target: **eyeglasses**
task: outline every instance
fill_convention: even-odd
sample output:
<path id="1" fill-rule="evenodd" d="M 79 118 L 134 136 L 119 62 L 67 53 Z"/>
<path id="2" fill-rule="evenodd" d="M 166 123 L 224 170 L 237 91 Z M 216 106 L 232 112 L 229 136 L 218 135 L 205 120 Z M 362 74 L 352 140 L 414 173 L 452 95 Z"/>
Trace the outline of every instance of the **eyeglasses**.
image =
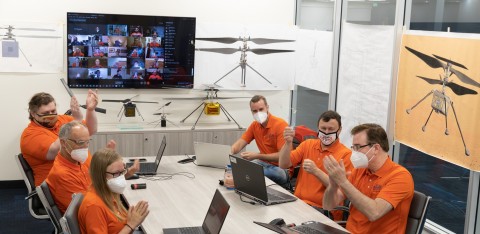
<path id="1" fill-rule="evenodd" d="M 93 139 L 85 140 L 79 140 L 67 139 L 73 142 L 78 146 L 89 145 L 89 142 Z"/>
<path id="2" fill-rule="evenodd" d="M 375 143 L 367 143 L 369 144 L 361 145 L 357 145 L 359 144 L 353 145 L 350 147 L 353 151 L 358 151 L 362 148 L 364 148 L 364 147 L 373 145 Z"/>
<path id="3" fill-rule="evenodd" d="M 128 171 L 129 170 L 125 167 L 123 168 L 125 169 L 120 172 L 110 173 L 112 172 L 105 172 L 108 174 L 112 175 L 113 177 L 114 178 L 125 175 Z"/>

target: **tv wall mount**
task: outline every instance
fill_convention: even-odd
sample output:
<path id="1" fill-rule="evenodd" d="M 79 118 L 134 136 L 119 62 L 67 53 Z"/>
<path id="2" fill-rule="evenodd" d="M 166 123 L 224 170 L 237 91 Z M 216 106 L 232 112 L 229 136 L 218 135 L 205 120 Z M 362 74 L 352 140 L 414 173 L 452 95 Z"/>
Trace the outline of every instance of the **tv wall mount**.
<path id="1" fill-rule="evenodd" d="M 213 83 L 215 85 L 234 71 L 239 68 L 241 69 L 241 87 L 246 87 L 246 68 L 248 67 L 270 84 L 276 87 L 272 82 L 250 65 L 247 62 L 247 52 L 251 52 L 258 55 L 262 55 L 274 53 L 279 53 L 294 52 L 294 50 L 269 49 L 257 48 L 249 49 L 248 42 L 250 41 L 256 44 L 263 45 L 263 44 L 276 43 L 293 42 L 296 40 L 276 39 L 260 38 L 240 37 L 236 38 L 230 37 L 219 37 L 215 38 L 196 38 L 196 40 L 199 40 L 215 42 L 226 44 L 232 44 L 238 41 L 242 41 L 242 46 L 238 48 L 195 48 L 199 51 L 212 52 L 224 54 L 233 54 L 237 52 L 241 52 L 239 64 L 225 74 Z"/>

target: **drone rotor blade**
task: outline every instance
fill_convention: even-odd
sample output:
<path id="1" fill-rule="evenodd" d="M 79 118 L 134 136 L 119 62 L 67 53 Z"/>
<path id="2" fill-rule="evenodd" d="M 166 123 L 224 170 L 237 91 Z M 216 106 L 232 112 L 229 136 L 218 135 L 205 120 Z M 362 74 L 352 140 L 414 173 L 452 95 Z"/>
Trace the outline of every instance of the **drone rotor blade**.
<path id="1" fill-rule="evenodd" d="M 56 31 L 53 29 L 37 28 L 15 28 L 17 27 L 13 28 L 13 29 L 18 30 L 35 31 Z"/>
<path id="2" fill-rule="evenodd" d="M 468 68 L 467 68 L 463 65 L 454 61 L 444 58 L 440 56 L 438 56 L 434 54 L 433 55 L 434 57 L 438 59 L 451 64 L 465 69 L 468 70 Z"/>
<path id="3" fill-rule="evenodd" d="M 226 37 L 220 37 L 216 38 L 196 38 L 196 40 L 210 41 L 215 42 L 229 44 L 231 44 L 241 40 L 240 38 Z"/>
<path id="4" fill-rule="evenodd" d="M 165 100 L 203 100 L 208 98 L 205 97 L 187 97 L 183 98 L 179 97 L 177 98 L 174 97 L 170 98 L 162 98 Z"/>
<path id="5" fill-rule="evenodd" d="M 158 102 L 143 101 L 142 101 L 133 101 L 131 102 L 138 103 L 151 103 L 158 104 Z"/>
<path id="6" fill-rule="evenodd" d="M 290 42 L 294 42 L 295 40 L 278 39 L 259 38 L 251 38 L 249 40 L 257 44 L 262 44 L 275 43 Z"/>
<path id="7" fill-rule="evenodd" d="M 59 36 L 49 36 L 33 35 L 15 35 L 14 37 L 30 38 L 62 38 Z"/>
<path id="8" fill-rule="evenodd" d="M 450 82 L 446 84 L 454 93 L 458 95 L 462 95 L 473 94 L 473 95 L 477 94 L 477 92 L 471 89 L 464 87 L 452 82 Z"/>
<path id="9" fill-rule="evenodd" d="M 129 102 L 125 100 L 117 100 L 103 99 L 102 102 L 123 102 L 121 103 L 125 102 Z"/>
<path id="10" fill-rule="evenodd" d="M 209 52 L 213 52 L 225 54 L 232 54 L 241 50 L 238 49 L 228 48 L 198 48 L 195 50 Z"/>
<path id="11" fill-rule="evenodd" d="M 405 46 L 406 49 L 415 55 L 422 60 L 429 66 L 433 68 L 445 68 L 445 65 L 439 60 L 438 59 L 422 53 L 409 47 Z"/>
<path id="12" fill-rule="evenodd" d="M 462 82 L 472 85 L 476 87 L 480 87 L 480 83 L 477 82 L 461 72 L 454 69 L 455 68 L 450 68 L 450 71 L 456 75 Z"/>
<path id="13" fill-rule="evenodd" d="M 440 84 L 440 85 L 444 83 L 440 80 L 433 79 L 420 76 L 417 76 L 417 77 L 422 79 L 429 83 L 430 84 Z"/>
<path id="14" fill-rule="evenodd" d="M 274 53 L 279 53 L 290 52 L 294 52 L 294 50 L 287 50 L 271 49 L 248 49 L 248 51 L 250 51 L 256 54 L 260 55 Z"/>

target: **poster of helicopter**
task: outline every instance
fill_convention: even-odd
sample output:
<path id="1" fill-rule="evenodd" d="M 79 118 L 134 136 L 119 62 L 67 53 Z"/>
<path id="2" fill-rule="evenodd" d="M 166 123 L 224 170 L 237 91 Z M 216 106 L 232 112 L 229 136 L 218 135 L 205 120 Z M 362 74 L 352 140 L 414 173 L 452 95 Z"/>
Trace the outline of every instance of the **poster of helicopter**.
<path id="1" fill-rule="evenodd" d="M 194 88 L 203 89 L 205 84 L 215 84 L 224 89 L 237 90 L 287 90 L 293 88 L 295 69 L 295 31 L 294 27 L 265 25 L 224 24 L 218 23 L 205 23 L 197 22 L 196 32 L 195 75 Z"/>
<path id="2" fill-rule="evenodd" d="M 397 89 L 395 139 L 400 142 L 428 154 L 475 171 L 480 171 L 480 146 L 479 142 L 480 136 L 480 96 L 480 66 L 480 40 L 468 38 L 458 38 L 434 36 L 404 35 L 402 41 Z"/>
<path id="3" fill-rule="evenodd" d="M 50 22 L 24 22 L 8 21 L 2 20 L 0 23 L 0 40 L 2 45 L 0 48 L 0 72 L 19 72 L 42 73 L 59 73 L 63 71 L 64 62 L 63 61 L 63 42 L 62 38 L 63 32 L 63 24 Z"/>

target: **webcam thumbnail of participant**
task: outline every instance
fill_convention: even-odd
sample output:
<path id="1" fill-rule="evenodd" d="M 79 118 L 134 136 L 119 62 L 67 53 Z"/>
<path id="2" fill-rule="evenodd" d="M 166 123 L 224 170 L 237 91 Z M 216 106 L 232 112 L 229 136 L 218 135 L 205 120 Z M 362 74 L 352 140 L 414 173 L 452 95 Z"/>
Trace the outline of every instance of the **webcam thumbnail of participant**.
<path id="1" fill-rule="evenodd" d="M 68 66 L 74 68 L 78 68 L 87 67 L 87 59 L 82 57 L 69 57 L 68 60 Z"/>
<path id="2" fill-rule="evenodd" d="M 108 47 L 91 47 L 91 50 L 89 50 L 89 56 L 92 57 L 105 57 L 107 54 Z"/>
<path id="3" fill-rule="evenodd" d="M 140 69 L 131 69 L 129 70 L 130 74 L 129 72 L 129 77 L 127 78 L 134 79 L 144 79 L 144 70 Z"/>
<path id="4" fill-rule="evenodd" d="M 88 74 L 88 69 L 84 68 L 70 68 L 68 73 L 68 77 L 71 79 L 86 79 Z"/>
<path id="5" fill-rule="evenodd" d="M 128 46 L 131 47 L 144 47 L 145 43 L 145 38 L 141 37 L 128 37 Z"/>
<path id="6" fill-rule="evenodd" d="M 144 53 L 144 49 L 142 48 L 131 48 L 128 54 L 128 57 L 133 58 L 143 58 L 145 56 Z"/>
<path id="7" fill-rule="evenodd" d="M 127 45 L 127 37 L 123 36 L 109 36 L 108 43 L 109 46 L 112 47 L 126 47 Z"/>
<path id="8" fill-rule="evenodd" d="M 127 25 L 123 25 L 109 24 L 108 26 L 107 24 L 108 35 L 113 36 L 127 36 Z"/>
<path id="9" fill-rule="evenodd" d="M 134 26 L 130 26 L 130 36 L 133 37 L 143 37 L 143 27 L 138 25 L 132 25 Z"/>
<path id="10" fill-rule="evenodd" d="M 146 62 L 146 66 L 144 66 L 148 69 L 160 69 L 164 67 L 164 59 L 162 58 L 157 58 L 155 59 L 146 59 L 145 64 Z"/>
<path id="11" fill-rule="evenodd" d="M 71 51 L 69 48 L 69 55 L 73 57 L 85 57 L 85 49 L 89 47 L 81 46 L 72 46 L 72 47 Z"/>
<path id="12" fill-rule="evenodd" d="M 127 48 L 125 47 L 109 47 L 108 50 L 108 57 L 127 57 Z"/>
<path id="13" fill-rule="evenodd" d="M 89 69 L 88 70 L 88 78 L 91 79 L 108 79 L 108 69 L 106 68 L 91 68 Z"/>
<path id="14" fill-rule="evenodd" d="M 163 58 L 164 56 L 164 49 L 162 48 L 155 47 L 157 48 L 148 48 L 147 57 L 148 58 Z"/>
<path id="15" fill-rule="evenodd" d="M 108 58 L 108 67 L 111 68 L 126 68 L 127 66 L 127 59 L 125 58 Z"/>
<path id="16" fill-rule="evenodd" d="M 107 66 L 107 59 L 103 58 L 89 58 L 88 61 L 88 67 L 91 68 L 106 68 Z"/>

